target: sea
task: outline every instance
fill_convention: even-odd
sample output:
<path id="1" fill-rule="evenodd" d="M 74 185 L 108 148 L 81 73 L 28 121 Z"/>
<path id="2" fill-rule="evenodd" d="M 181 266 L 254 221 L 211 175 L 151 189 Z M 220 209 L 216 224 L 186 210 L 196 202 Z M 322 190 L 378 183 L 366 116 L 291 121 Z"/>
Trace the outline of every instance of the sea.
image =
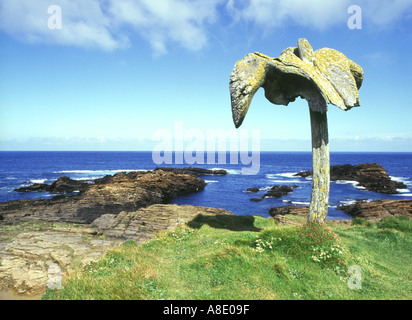
<path id="1" fill-rule="evenodd" d="M 269 217 L 269 209 L 278 206 L 293 205 L 302 206 L 309 205 L 311 190 L 311 179 L 294 176 L 298 172 L 312 169 L 312 154 L 308 152 L 260 152 L 260 167 L 257 173 L 252 175 L 241 174 L 245 165 L 240 161 L 230 163 L 228 154 L 224 163 L 202 164 L 156 164 L 151 152 L 14 152 L 2 151 L 0 155 L 0 202 L 22 199 L 51 198 L 56 195 L 44 192 L 17 193 L 15 189 L 37 183 L 50 184 L 63 175 L 78 180 L 89 180 L 121 172 L 152 170 L 158 167 L 195 167 L 211 169 L 226 169 L 227 175 L 214 175 L 200 176 L 208 183 L 203 191 L 183 196 L 178 196 L 173 199 L 173 204 L 203 206 L 226 209 L 237 215 L 254 215 Z M 387 170 L 392 179 L 405 183 L 407 187 L 399 190 L 398 194 L 391 195 L 381 194 L 365 190 L 354 181 L 331 181 L 328 219 L 333 221 L 352 218 L 336 208 L 340 205 L 352 204 L 356 199 L 376 200 L 381 199 L 412 199 L 412 153 L 353 153 L 331 152 L 331 165 L 344 164 L 377 163 Z M 298 186 L 291 193 L 280 198 L 265 198 L 260 202 L 251 201 L 252 198 L 260 198 L 274 185 Z M 255 193 L 246 192 L 249 187 L 256 187 L 260 190 Z"/>

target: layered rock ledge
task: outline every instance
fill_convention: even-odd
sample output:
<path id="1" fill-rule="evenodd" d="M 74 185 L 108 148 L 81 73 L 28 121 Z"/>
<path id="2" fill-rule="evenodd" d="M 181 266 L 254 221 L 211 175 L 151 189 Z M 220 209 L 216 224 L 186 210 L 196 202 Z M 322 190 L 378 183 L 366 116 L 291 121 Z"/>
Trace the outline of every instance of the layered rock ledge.
<path id="1" fill-rule="evenodd" d="M 389 194 L 395 194 L 399 193 L 397 189 L 404 189 L 407 187 L 404 183 L 392 180 L 387 171 L 380 165 L 376 163 L 365 163 L 357 165 L 351 165 L 349 164 L 330 166 L 330 180 L 333 181 L 343 180 L 350 181 L 354 181 L 358 182 L 359 186 L 363 187 L 367 190 L 380 193 Z M 312 171 L 304 171 L 296 174 L 295 176 L 308 177 L 312 175 Z"/>
<path id="2" fill-rule="evenodd" d="M 105 214 L 95 220 L 91 225 L 98 229 L 100 233 L 112 238 L 120 238 L 126 240 L 133 240 L 139 243 L 152 239 L 156 233 L 162 231 L 173 230 L 176 226 L 184 224 L 194 219 L 200 215 L 232 215 L 232 213 L 223 209 L 211 208 L 207 207 L 186 205 L 156 204 L 139 210 L 134 212 L 122 212 L 118 214 Z"/>
<path id="3" fill-rule="evenodd" d="M 391 200 L 383 199 L 381 200 L 370 201 L 364 200 L 358 200 L 354 203 L 349 205 L 341 205 L 337 207 L 337 210 L 341 210 L 354 218 L 360 217 L 370 221 L 377 221 L 386 217 L 400 215 L 412 218 L 412 200 L 407 199 L 403 200 Z M 288 206 L 274 207 L 269 210 L 270 215 L 277 220 L 281 219 L 282 216 L 289 215 L 293 215 L 307 217 L 309 210 L 309 206 L 298 206 L 290 205 Z"/>
<path id="4" fill-rule="evenodd" d="M 80 267 L 90 262 L 95 261 L 102 257 L 106 251 L 120 245 L 125 240 L 133 240 L 138 243 L 142 243 L 151 239 L 159 232 L 173 230 L 180 225 L 193 223 L 201 217 L 211 216 L 232 215 L 229 211 L 204 207 L 192 206 L 182 206 L 167 204 L 157 204 L 131 212 L 122 212 L 118 214 L 103 214 L 90 225 L 83 225 L 55 223 L 40 221 L 22 222 L 12 226 L 3 226 L 0 230 L 0 289 L 8 288 L 19 294 L 36 294 L 44 292 L 50 282 L 56 275 L 56 269 L 63 278 L 72 271 L 75 266 Z"/>
<path id="5" fill-rule="evenodd" d="M 75 266 L 80 266 L 98 259 L 108 250 L 129 239 L 141 243 L 153 238 L 157 232 L 172 230 L 179 225 L 193 221 L 200 216 L 227 215 L 232 213 L 225 210 L 202 207 L 167 205 L 173 197 L 203 190 L 206 185 L 205 181 L 195 176 L 193 171 L 166 171 L 158 169 L 151 171 L 123 172 L 86 182 L 79 182 L 66 177 L 62 177 L 50 185 L 35 186 L 18 192 L 44 191 L 63 194 L 50 199 L 28 199 L 0 203 L 0 249 L 0 289 L 8 288 L 20 294 L 36 294 L 44 291 L 57 269 L 63 277 Z M 200 176 L 206 172 L 200 170 L 195 170 Z M 78 191 L 78 194 L 70 195 L 72 191 Z"/>
<path id="6" fill-rule="evenodd" d="M 356 219 L 357 217 L 372 221 L 377 221 L 381 219 L 386 217 L 400 215 L 412 218 L 412 200 L 407 199 L 403 200 L 391 200 L 384 199 L 380 200 L 372 201 L 361 200 L 357 200 L 354 204 L 346 205 L 341 205 L 336 209 L 343 211 Z"/>
<path id="7" fill-rule="evenodd" d="M 37 295 L 43 292 L 53 278 L 59 280 L 70 272 L 75 265 L 80 266 L 101 258 L 107 250 L 121 244 L 119 240 L 97 237 L 97 231 L 85 226 L 55 224 L 40 221 L 36 222 L 30 222 L 9 226 L 3 226 L 0 231 L 0 290 L 7 289 L 21 295 Z"/>

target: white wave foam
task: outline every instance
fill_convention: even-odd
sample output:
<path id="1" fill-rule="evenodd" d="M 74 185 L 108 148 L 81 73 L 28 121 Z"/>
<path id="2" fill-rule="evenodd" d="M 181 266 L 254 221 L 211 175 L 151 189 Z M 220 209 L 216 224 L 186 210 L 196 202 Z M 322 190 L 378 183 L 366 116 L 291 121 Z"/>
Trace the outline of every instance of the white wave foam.
<path id="1" fill-rule="evenodd" d="M 346 200 L 342 200 L 341 199 L 340 204 L 345 205 L 350 205 L 355 204 L 357 200 L 352 199 L 348 199 Z M 373 199 L 365 199 L 367 200 L 363 200 L 363 202 L 368 202 L 366 203 L 373 201 Z"/>
<path id="2" fill-rule="evenodd" d="M 308 181 L 294 180 L 271 180 L 271 182 L 276 183 L 283 183 L 287 184 L 288 183 L 308 183 Z"/>
<path id="3" fill-rule="evenodd" d="M 289 172 L 287 173 L 276 173 L 266 174 L 266 178 L 271 179 L 275 179 L 277 177 L 295 178 L 297 177 L 295 176 L 297 172 Z"/>
<path id="4" fill-rule="evenodd" d="M 218 168 L 212 168 L 209 170 L 224 170 L 228 172 L 230 174 L 242 174 L 242 170 L 240 169 L 234 169 Z"/>
<path id="5" fill-rule="evenodd" d="M 292 201 L 292 204 L 301 205 L 306 205 L 304 206 L 310 205 L 310 202 L 306 202 Z"/>
<path id="6" fill-rule="evenodd" d="M 336 180 L 335 183 L 338 184 L 350 184 L 357 189 L 362 190 L 366 190 L 366 188 L 364 187 L 359 185 L 359 182 L 355 181 L 345 180 Z"/>
<path id="7" fill-rule="evenodd" d="M 408 183 L 410 181 L 406 178 L 402 177 L 398 177 L 390 176 L 391 179 L 398 182 Z"/>
<path id="8" fill-rule="evenodd" d="M 351 184 L 355 186 L 356 186 L 360 183 L 356 181 L 344 180 L 336 180 L 336 182 L 335 180 L 336 184 Z"/>
<path id="9" fill-rule="evenodd" d="M 203 180 L 207 183 L 216 183 L 220 181 L 214 180 Z"/>
<path id="10" fill-rule="evenodd" d="M 394 194 L 394 196 L 400 196 L 403 197 L 401 196 L 408 197 L 412 197 L 412 193 L 402 193 L 400 194 Z"/>
<path id="11" fill-rule="evenodd" d="M 103 177 L 101 175 L 99 176 L 90 176 L 77 178 L 73 178 L 73 180 L 80 181 L 86 181 L 98 179 Z"/>
<path id="12" fill-rule="evenodd" d="M 397 192 L 402 193 L 407 193 L 411 191 L 408 189 L 397 189 Z"/>
<path id="13" fill-rule="evenodd" d="M 44 184 L 47 180 L 48 179 L 34 179 L 30 180 L 30 183 Z"/>
<path id="14" fill-rule="evenodd" d="M 310 202 L 293 201 L 291 200 L 282 200 L 282 202 L 287 203 L 294 205 L 302 205 L 306 206 L 310 205 Z"/>
<path id="15" fill-rule="evenodd" d="M 296 178 L 296 176 L 297 172 L 289 172 L 285 173 L 279 173 L 274 175 L 285 177 L 292 178 Z"/>
<path id="16" fill-rule="evenodd" d="M 356 200 L 350 199 L 346 200 L 342 200 L 341 199 L 340 204 L 347 206 L 347 205 L 351 205 L 356 203 Z"/>

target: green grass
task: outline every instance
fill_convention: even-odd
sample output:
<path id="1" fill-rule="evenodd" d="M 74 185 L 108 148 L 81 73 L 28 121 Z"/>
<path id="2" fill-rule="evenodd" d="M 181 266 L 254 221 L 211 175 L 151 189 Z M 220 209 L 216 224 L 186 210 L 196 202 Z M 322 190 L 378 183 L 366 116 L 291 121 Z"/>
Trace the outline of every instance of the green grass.
<path id="1" fill-rule="evenodd" d="M 330 222 L 328 227 L 315 224 L 279 226 L 274 220 L 258 217 L 214 216 L 210 217 L 200 216 L 190 223 L 171 232 L 159 234 L 155 239 L 143 245 L 138 245 L 129 240 L 120 247 L 107 253 L 100 261 L 87 265 L 64 280 L 62 290 L 47 290 L 42 299 L 176 299 L 180 300 L 193 299 L 205 300 L 236 299 L 381 299 L 412 299 L 412 219 L 400 217 L 391 217 L 374 224 L 357 220 L 350 226 Z M 361 289 L 350 289 L 347 284 L 353 275 L 346 273 L 351 265 L 359 266 L 361 271 Z"/>

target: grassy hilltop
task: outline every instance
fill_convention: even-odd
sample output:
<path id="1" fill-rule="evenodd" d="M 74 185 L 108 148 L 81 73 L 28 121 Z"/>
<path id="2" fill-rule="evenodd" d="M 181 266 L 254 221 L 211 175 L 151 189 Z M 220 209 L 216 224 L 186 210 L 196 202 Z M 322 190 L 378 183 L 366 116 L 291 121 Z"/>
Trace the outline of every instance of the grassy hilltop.
<path id="1" fill-rule="evenodd" d="M 290 217 L 291 225 L 278 225 L 275 220 L 254 216 L 214 216 L 199 218 L 189 224 L 178 228 L 172 232 L 161 233 L 153 240 L 142 245 L 127 241 L 121 246 L 106 253 L 103 259 L 82 267 L 65 279 L 61 290 L 47 290 L 42 299 L 197 299 L 201 300 L 228 299 L 385 299 L 412 299 L 412 219 L 401 217 L 392 217 L 373 223 L 360 219 L 353 220 L 351 226 L 330 221 L 325 225 L 309 224 L 297 217 Z M 360 267 L 361 272 L 359 281 L 349 267 L 355 265 Z"/>

